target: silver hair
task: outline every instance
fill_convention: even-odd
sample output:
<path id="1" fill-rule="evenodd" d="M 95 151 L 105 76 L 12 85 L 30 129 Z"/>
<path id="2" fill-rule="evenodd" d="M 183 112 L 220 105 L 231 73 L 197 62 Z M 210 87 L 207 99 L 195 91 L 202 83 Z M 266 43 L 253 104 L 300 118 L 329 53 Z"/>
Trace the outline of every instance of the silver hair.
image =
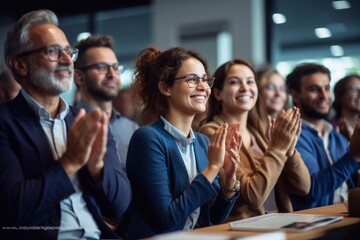
<path id="1" fill-rule="evenodd" d="M 32 43 L 29 38 L 29 29 L 34 26 L 40 24 L 52 24 L 58 26 L 58 19 L 55 13 L 50 10 L 42 9 L 40 10 L 32 11 L 22 15 L 20 19 L 16 22 L 8 29 L 4 45 L 4 51 L 5 63 L 12 71 L 14 75 L 16 75 L 13 71 L 10 63 L 10 59 L 30 50 L 32 47 Z"/>

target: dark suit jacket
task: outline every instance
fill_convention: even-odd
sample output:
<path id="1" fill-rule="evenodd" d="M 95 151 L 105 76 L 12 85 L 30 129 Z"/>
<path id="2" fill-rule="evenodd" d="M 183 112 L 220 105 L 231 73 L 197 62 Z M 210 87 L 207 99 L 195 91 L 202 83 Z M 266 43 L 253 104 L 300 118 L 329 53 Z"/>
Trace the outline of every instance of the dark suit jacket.
<path id="1" fill-rule="evenodd" d="M 198 174 L 190 184 L 189 179 L 185 165 L 174 138 L 165 130 L 163 122 L 160 120 L 152 125 L 140 128 L 136 131 L 131 138 L 127 157 L 127 173 L 131 183 L 133 191 L 132 213 L 129 225 L 127 239 L 136 239 L 153 236 L 153 235 L 173 231 L 182 230 L 189 215 L 200 206 L 201 208 L 200 215 L 197 223 L 199 227 L 207 226 L 224 222 L 237 198 L 238 194 L 233 198 L 229 200 L 223 197 L 220 188 L 219 183 L 217 179 L 211 184 L 201 172 L 208 166 L 207 152 L 209 141 L 205 135 L 199 133 L 195 133 L 194 149 Z"/>
<path id="2" fill-rule="evenodd" d="M 61 215 L 60 208 L 60 202 L 75 192 L 74 188 L 66 173 L 59 162 L 55 160 L 46 135 L 38 119 L 25 100 L 21 92 L 14 100 L 0 105 L 0 212 L 1 238 L 6 237 L 14 239 L 57 239 Z M 88 208 L 94 217 L 102 233 L 101 238 L 114 238 L 118 237 L 105 225 L 103 217 L 117 221 L 125 211 L 131 199 L 131 191 L 129 182 L 119 162 L 113 140 L 109 141 L 104 161 L 103 179 L 100 186 L 96 185 L 91 178 L 85 166 L 79 172 L 80 182 Z M 69 128 L 79 110 L 70 106 L 70 112 L 65 119 L 67 128 Z"/>

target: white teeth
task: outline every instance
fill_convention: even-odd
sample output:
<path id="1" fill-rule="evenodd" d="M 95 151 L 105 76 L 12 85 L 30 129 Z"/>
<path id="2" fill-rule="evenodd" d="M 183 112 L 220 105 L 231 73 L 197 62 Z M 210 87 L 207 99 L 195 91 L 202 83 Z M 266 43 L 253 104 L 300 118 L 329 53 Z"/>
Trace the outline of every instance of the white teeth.
<path id="1" fill-rule="evenodd" d="M 204 100 L 205 98 L 205 96 L 194 96 L 192 97 L 198 100 Z"/>
<path id="2" fill-rule="evenodd" d="M 248 100 L 250 99 L 250 96 L 241 96 L 237 97 L 237 99 Z"/>

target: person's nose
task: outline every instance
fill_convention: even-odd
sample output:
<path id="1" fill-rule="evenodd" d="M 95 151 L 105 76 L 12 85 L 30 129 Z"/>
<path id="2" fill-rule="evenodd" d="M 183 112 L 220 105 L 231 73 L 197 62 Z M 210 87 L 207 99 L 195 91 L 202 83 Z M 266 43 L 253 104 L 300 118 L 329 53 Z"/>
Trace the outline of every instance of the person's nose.
<path id="1" fill-rule="evenodd" d="M 72 56 L 64 50 L 61 50 L 62 52 L 60 56 L 58 61 L 63 63 L 67 62 L 65 63 L 69 63 L 73 64 Z"/>
<path id="2" fill-rule="evenodd" d="M 205 90 L 209 88 L 208 84 L 202 79 L 198 78 L 200 79 L 198 80 L 196 89 L 199 90 Z"/>
<path id="3" fill-rule="evenodd" d="M 106 76 L 110 78 L 114 78 L 115 76 L 119 76 L 120 79 L 120 73 L 117 73 L 117 69 L 116 71 L 112 66 L 108 66 L 106 73 Z"/>
<path id="4" fill-rule="evenodd" d="M 243 82 L 240 82 L 240 86 L 239 91 L 245 91 L 249 90 L 249 86 L 245 81 L 241 81 Z"/>
<path id="5" fill-rule="evenodd" d="M 320 94 L 321 92 L 321 96 L 325 97 L 327 94 L 327 93 L 326 89 L 322 88 Z"/>
<path id="6" fill-rule="evenodd" d="M 279 87 L 275 87 L 274 92 L 275 92 L 275 96 L 280 96 L 281 90 Z"/>

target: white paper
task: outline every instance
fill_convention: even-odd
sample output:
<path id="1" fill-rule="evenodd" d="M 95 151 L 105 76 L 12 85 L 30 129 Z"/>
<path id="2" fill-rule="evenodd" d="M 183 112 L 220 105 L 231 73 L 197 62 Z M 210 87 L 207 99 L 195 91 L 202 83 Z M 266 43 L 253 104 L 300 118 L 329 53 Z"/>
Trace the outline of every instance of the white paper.
<path id="1" fill-rule="evenodd" d="M 242 220 L 231 222 L 229 223 L 230 229 L 235 230 L 258 231 L 271 231 L 275 230 L 294 231 L 306 231 L 323 226 L 327 225 L 334 222 L 342 220 L 344 216 L 333 216 L 313 214 L 301 214 L 279 213 L 271 213 L 269 214 L 263 215 Z"/>
<path id="2" fill-rule="evenodd" d="M 275 240 L 273 239 L 280 240 L 286 240 L 286 234 L 283 232 L 275 232 L 259 234 L 253 236 L 239 237 L 234 237 L 228 236 L 225 234 L 220 234 L 212 233 L 214 234 L 206 233 L 198 233 L 200 232 L 195 233 L 190 231 L 179 231 L 175 232 L 157 235 L 151 238 L 153 240 L 208 240 Z"/>

